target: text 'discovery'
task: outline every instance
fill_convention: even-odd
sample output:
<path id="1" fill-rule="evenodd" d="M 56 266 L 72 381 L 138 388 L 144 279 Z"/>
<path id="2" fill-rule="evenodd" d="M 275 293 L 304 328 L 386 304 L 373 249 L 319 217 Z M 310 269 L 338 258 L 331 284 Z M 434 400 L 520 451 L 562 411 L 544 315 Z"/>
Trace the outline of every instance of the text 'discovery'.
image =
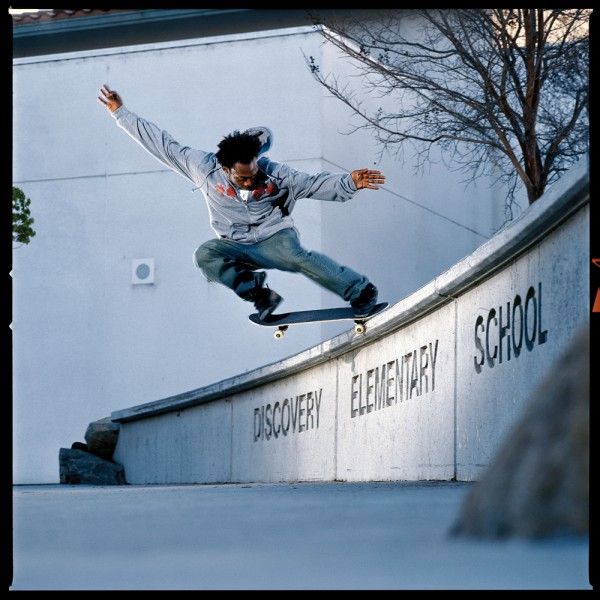
<path id="1" fill-rule="evenodd" d="M 254 408 L 254 422 L 253 441 L 266 441 L 293 434 L 305 432 L 312 429 L 318 429 L 322 395 L 322 387 L 320 389 L 289 397 L 271 404 L 271 403 Z"/>

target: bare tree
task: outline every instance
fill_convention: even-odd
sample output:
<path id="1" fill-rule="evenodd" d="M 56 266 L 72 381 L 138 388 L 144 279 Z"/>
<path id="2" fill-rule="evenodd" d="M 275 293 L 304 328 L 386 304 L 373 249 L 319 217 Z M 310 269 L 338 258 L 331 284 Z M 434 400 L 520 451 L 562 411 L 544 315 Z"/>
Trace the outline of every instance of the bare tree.
<path id="1" fill-rule="evenodd" d="M 367 18 L 359 11 L 342 13 L 342 19 L 310 13 L 326 39 L 355 60 L 361 85 L 375 98 L 386 96 L 386 108 L 369 109 L 349 84 L 334 74 L 324 74 L 313 57 L 305 57 L 313 75 L 322 85 L 360 117 L 361 127 L 372 128 L 383 147 L 403 153 L 408 142 L 415 151 L 419 168 L 431 159 L 431 150 L 436 146 L 450 165 L 470 173 L 470 180 L 484 174 L 508 184 L 507 219 L 511 219 L 515 190 L 520 181 L 525 186 L 530 204 L 540 197 L 548 185 L 588 150 L 588 123 L 589 9 L 450 9 L 446 10 L 383 11 L 377 18 Z"/>

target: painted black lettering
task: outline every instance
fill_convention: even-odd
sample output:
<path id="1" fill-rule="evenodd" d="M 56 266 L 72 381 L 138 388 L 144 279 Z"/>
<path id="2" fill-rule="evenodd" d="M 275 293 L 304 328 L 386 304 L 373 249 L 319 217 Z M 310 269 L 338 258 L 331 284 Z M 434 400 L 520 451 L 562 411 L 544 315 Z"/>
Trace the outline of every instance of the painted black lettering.
<path id="1" fill-rule="evenodd" d="M 427 351 L 427 345 L 425 345 L 420 347 L 419 384 L 421 394 L 428 392 L 428 377 L 425 372 L 429 364 L 428 356 Z M 425 381 L 425 387 L 423 387 L 423 378 Z"/>
<path id="2" fill-rule="evenodd" d="M 480 373 L 485 362 L 492 368 L 496 362 L 500 364 L 506 360 L 517 359 L 520 355 L 524 344 L 531 353 L 536 344 L 540 345 L 546 343 L 548 336 L 548 329 L 544 329 L 543 322 L 543 299 L 542 295 L 543 287 L 542 282 L 538 280 L 537 289 L 533 285 L 528 287 L 524 301 L 519 294 L 515 295 L 512 302 L 507 302 L 489 310 L 487 317 L 478 316 L 475 323 L 474 337 L 475 345 L 479 353 L 474 356 L 474 365 L 476 372 Z M 496 326 L 498 334 L 492 329 L 492 324 Z M 485 332 L 485 344 L 482 338 Z"/>
<path id="3" fill-rule="evenodd" d="M 439 342 L 437 338 L 434 342 L 428 342 L 396 359 L 384 363 L 379 366 L 367 370 L 363 373 L 352 375 L 350 394 L 350 408 L 351 418 L 368 414 L 374 411 L 378 411 L 402 401 L 411 399 L 413 395 L 417 397 L 435 390 L 435 374 Z"/>
<path id="4" fill-rule="evenodd" d="M 279 434 L 281 430 L 281 409 L 279 401 L 277 401 L 274 406 L 273 409 L 273 434 L 275 438 L 278 438 Z M 276 410 L 278 409 L 280 410 L 280 414 L 279 419 L 277 419 L 276 414 Z M 275 427 L 276 422 L 277 423 L 277 427 Z"/>
<path id="5" fill-rule="evenodd" d="M 386 396 L 387 392 L 386 377 L 386 364 L 381 366 L 381 371 L 379 368 L 375 370 L 375 409 L 380 410 L 386 406 Z"/>
<path id="6" fill-rule="evenodd" d="M 538 344 L 542 344 L 546 342 L 547 338 L 548 330 L 542 331 L 542 283 L 538 281 L 538 293 L 539 297 L 538 302 L 539 309 L 538 332 Z"/>
<path id="7" fill-rule="evenodd" d="M 260 412 L 260 408 L 254 408 L 254 443 L 261 438 L 262 425 Z"/>
<path id="8" fill-rule="evenodd" d="M 404 397 L 404 357 L 396 360 L 396 397 L 396 404 L 398 401 L 402 402 Z"/>
<path id="9" fill-rule="evenodd" d="M 411 383 L 410 372 L 410 358 L 412 357 L 412 353 L 407 353 L 403 358 L 403 365 L 404 384 L 403 386 L 404 398 L 407 402 L 409 398 L 409 394 Z"/>
<path id="10" fill-rule="evenodd" d="M 521 350 L 523 338 L 523 331 L 524 325 L 522 301 L 521 297 L 517 294 L 514 298 L 512 312 L 512 347 L 515 358 L 519 357 Z M 518 322 L 519 328 L 519 333 L 518 338 L 514 331 Z M 519 317 L 514 316 L 518 308 L 519 312 Z"/>
<path id="11" fill-rule="evenodd" d="M 291 397 L 290 399 L 291 409 L 292 427 L 294 433 L 296 430 L 296 425 L 298 417 L 298 399 L 296 396 L 296 400 L 295 403 Z"/>
<path id="12" fill-rule="evenodd" d="M 435 369 L 437 358 L 438 344 L 439 340 L 437 338 L 435 341 L 435 345 L 432 349 L 431 343 L 429 343 L 429 347 L 431 360 L 431 364 L 432 390 L 433 392 L 435 389 Z"/>
<path id="13" fill-rule="evenodd" d="M 358 408 L 355 408 L 354 402 L 359 394 L 359 389 L 357 389 L 357 385 L 359 382 L 360 375 L 355 375 L 352 377 L 351 392 L 351 418 L 357 417 L 358 412 Z"/>
<path id="14" fill-rule="evenodd" d="M 485 359 L 485 355 L 483 347 L 480 339 L 478 335 L 478 329 L 481 328 L 484 332 L 483 322 L 483 318 L 481 315 L 476 318 L 474 333 L 474 339 L 476 348 L 480 351 L 481 355 L 479 362 L 476 355 L 474 358 L 474 366 L 477 373 L 480 373 L 482 369 L 481 368 L 484 363 Z"/>
<path id="15" fill-rule="evenodd" d="M 313 392 L 308 392 L 306 398 L 307 407 L 306 412 L 306 429 L 314 428 L 314 421 L 312 413 L 314 406 Z M 310 420 L 310 426 L 309 423 L 309 418 Z"/>
<path id="16" fill-rule="evenodd" d="M 366 392 L 366 412 L 369 413 L 373 411 L 373 403 L 369 403 L 370 398 L 373 396 L 373 387 L 372 382 L 374 371 L 373 369 L 367 371 L 367 375 L 366 379 L 367 383 Z"/>
<path id="17" fill-rule="evenodd" d="M 306 427 L 303 423 L 302 421 L 302 417 L 305 413 L 305 409 L 301 406 L 305 399 L 305 394 L 303 394 L 298 397 L 297 395 L 297 404 L 299 404 L 300 405 L 299 410 L 298 422 L 299 424 L 298 431 L 301 432 L 305 431 Z"/>
<path id="18" fill-rule="evenodd" d="M 395 361 L 391 361 L 387 363 L 387 367 L 386 374 L 387 372 L 386 389 L 386 402 L 388 406 L 397 401 L 395 394 L 390 394 L 390 388 L 393 384 L 395 391 L 395 378 L 394 373 L 391 368 L 396 364 L 396 373 L 397 371 L 397 363 L 398 363 L 397 359 Z"/>
<path id="19" fill-rule="evenodd" d="M 269 403 L 253 409 L 253 438 L 255 442 L 261 439 L 266 442 L 272 437 L 276 439 L 282 434 L 286 437 L 290 428 L 290 419 L 292 423 L 292 430 L 300 432 L 315 428 L 315 422 L 318 429 L 319 425 L 319 416 L 323 388 L 293 397 L 283 399 L 283 402 L 277 401 L 273 404 Z"/>
<path id="20" fill-rule="evenodd" d="M 488 314 L 486 326 L 486 355 L 488 364 L 490 367 L 494 366 L 497 355 L 498 349 L 496 344 L 494 347 L 494 353 L 492 356 L 490 353 L 489 340 L 490 328 L 490 324 L 493 319 L 495 325 L 497 325 L 496 313 L 495 309 L 491 309 Z"/>
<path id="21" fill-rule="evenodd" d="M 506 325 L 503 325 L 502 312 L 502 306 L 499 307 L 499 363 L 502 363 L 503 359 L 503 341 L 506 336 L 507 340 L 506 339 L 507 346 L 507 360 L 510 360 L 510 334 L 508 333 L 510 326 L 510 301 L 506 305 L 506 318 L 507 320 Z"/>
<path id="22" fill-rule="evenodd" d="M 413 389 L 415 389 L 417 397 L 420 395 L 418 384 L 417 356 L 417 352 L 416 350 L 411 354 L 412 358 L 411 380 L 410 387 L 409 398 L 412 398 Z"/>
<path id="23" fill-rule="evenodd" d="M 269 440 L 272 434 L 272 427 L 271 420 L 269 416 L 269 414 L 271 410 L 271 405 L 267 404 L 265 412 L 265 437 L 268 441 Z"/>
<path id="24" fill-rule="evenodd" d="M 290 406 L 289 401 L 286 397 L 283 402 L 282 407 L 281 420 L 282 434 L 287 435 L 290 425 Z M 285 424 L 286 422 L 284 418 L 284 411 L 287 407 L 287 425 Z"/>
<path id="25" fill-rule="evenodd" d="M 366 409 L 367 408 L 362 405 L 362 399 L 363 381 L 363 377 L 361 373 L 360 377 L 359 394 L 359 416 L 361 416 L 366 413 Z"/>
<path id="26" fill-rule="evenodd" d="M 537 303 L 535 297 L 535 291 L 532 285 L 528 290 L 525 302 L 525 322 L 524 326 L 525 334 L 525 342 L 526 346 L 529 351 L 533 349 L 536 337 L 537 327 Z M 533 306 L 532 313 L 533 311 L 533 317 L 532 337 L 530 338 L 528 334 L 529 330 L 529 324 L 530 306 Z"/>
<path id="27" fill-rule="evenodd" d="M 315 392 L 315 400 L 317 417 L 316 420 L 316 426 L 318 429 L 319 425 L 319 419 L 320 407 L 322 391 L 321 387 L 319 390 Z"/>

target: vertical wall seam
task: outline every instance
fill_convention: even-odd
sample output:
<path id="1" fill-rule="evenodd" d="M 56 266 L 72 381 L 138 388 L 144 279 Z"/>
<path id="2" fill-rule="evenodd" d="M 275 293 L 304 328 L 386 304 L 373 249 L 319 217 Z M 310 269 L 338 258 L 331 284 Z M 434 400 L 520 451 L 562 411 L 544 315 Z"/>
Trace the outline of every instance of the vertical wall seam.
<path id="1" fill-rule="evenodd" d="M 232 484 L 233 464 L 233 441 L 234 437 L 233 426 L 233 401 L 229 398 L 230 410 L 230 449 L 229 468 L 229 472 L 228 481 Z"/>
<path id="2" fill-rule="evenodd" d="M 457 395 L 458 383 L 457 384 L 458 371 L 458 299 L 454 298 L 454 370 L 453 411 L 453 479 L 457 481 Z"/>
<path id="3" fill-rule="evenodd" d="M 334 470 L 333 475 L 334 481 L 338 481 L 338 435 L 339 431 L 338 424 L 338 405 L 340 400 L 339 397 L 339 370 L 340 360 L 339 358 L 335 360 L 336 381 L 335 388 L 335 402 L 334 425 Z"/>

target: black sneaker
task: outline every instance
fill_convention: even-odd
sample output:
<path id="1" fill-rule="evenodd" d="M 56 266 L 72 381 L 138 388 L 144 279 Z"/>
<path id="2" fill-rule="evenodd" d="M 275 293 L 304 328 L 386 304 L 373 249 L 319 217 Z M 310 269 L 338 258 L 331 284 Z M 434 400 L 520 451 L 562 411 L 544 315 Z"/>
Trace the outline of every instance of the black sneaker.
<path id="1" fill-rule="evenodd" d="M 257 289 L 254 303 L 260 319 L 265 320 L 279 305 L 283 299 L 280 295 L 267 287 Z"/>
<path id="2" fill-rule="evenodd" d="M 350 303 L 357 315 L 368 315 L 377 304 L 378 290 L 372 283 L 369 283 L 362 291 L 357 299 L 356 299 Z"/>

